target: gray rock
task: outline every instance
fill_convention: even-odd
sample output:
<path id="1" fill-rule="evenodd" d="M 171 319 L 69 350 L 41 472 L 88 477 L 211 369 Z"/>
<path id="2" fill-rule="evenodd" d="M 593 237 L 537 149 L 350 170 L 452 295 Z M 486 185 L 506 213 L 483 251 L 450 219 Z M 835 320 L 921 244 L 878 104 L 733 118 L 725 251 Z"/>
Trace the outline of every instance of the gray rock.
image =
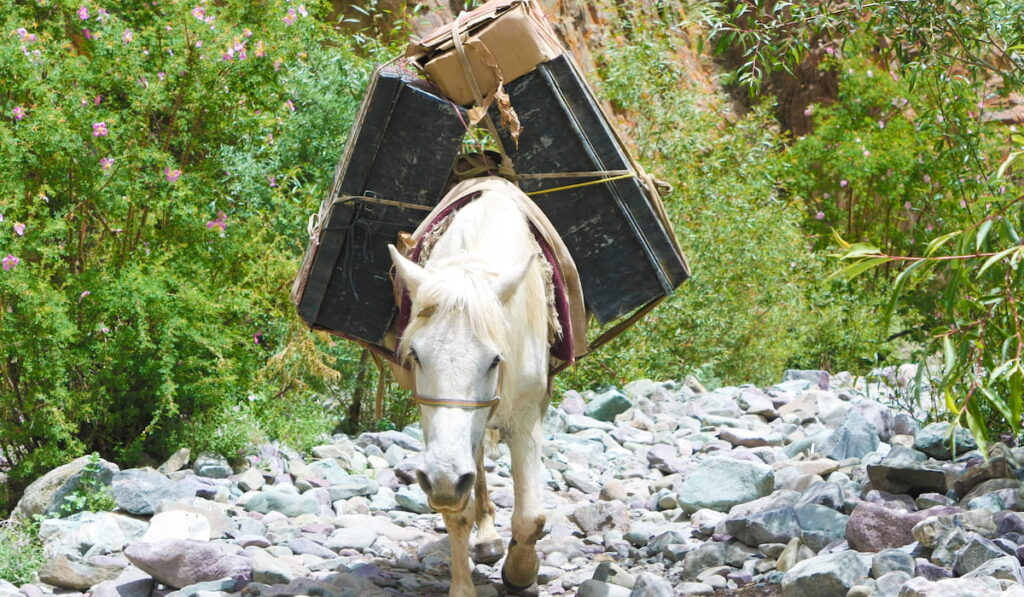
<path id="1" fill-rule="evenodd" d="M 238 583 L 233 579 L 220 579 L 220 580 L 197 583 L 167 594 L 165 597 L 192 597 L 207 596 L 212 592 L 222 594 L 230 592 L 234 592 Z"/>
<path id="2" fill-rule="evenodd" d="M 829 389 L 830 379 L 830 375 L 827 371 L 821 370 L 801 370 L 791 369 L 785 371 L 782 378 L 782 383 L 797 381 L 805 381 L 815 385 L 820 389 L 825 390 Z"/>
<path id="3" fill-rule="evenodd" d="M 67 518 L 57 518 L 45 519 L 40 523 L 39 536 L 44 544 L 44 551 L 49 556 L 65 555 L 74 558 L 87 558 L 92 556 L 120 552 L 128 544 L 139 539 L 147 529 L 147 523 L 130 517 L 108 512 L 95 513 L 91 512 L 79 512 Z"/>
<path id="4" fill-rule="evenodd" d="M 150 597 L 153 590 L 154 578 L 132 565 L 130 565 L 123 569 L 116 579 L 102 582 L 94 586 L 91 590 L 93 597 Z M 27 592 L 26 597 L 32 597 Z M 41 594 L 35 597 L 42 597 Z"/>
<path id="5" fill-rule="evenodd" d="M 651 552 L 656 554 L 661 552 L 670 545 L 677 544 L 686 544 L 687 538 L 681 533 L 674 530 L 670 530 L 658 534 L 647 541 L 646 545 Z"/>
<path id="6" fill-rule="evenodd" d="M 272 585 L 277 584 L 286 584 L 305 575 L 305 571 L 299 566 L 291 563 L 281 558 L 276 557 L 266 550 L 256 549 L 251 551 L 252 580 L 256 582 Z"/>
<path id="7" fill-rule="evenodd" d="M 878 448 L 880 442 L 877 428 L 866 419 L 856 410 L 852 410 L 847 415 L 840 426 L 831 434 L 825 440 L 820 447 L 820 452 L 825 456 L 834 460 L 841 461 L 851 457 L 859 459 Z"/>
<path id="8" fill-rule="evenodd" d="M 584 493 L 590 495 L 598 494 L 601 488 L 592 478 L 590 474 L 582 471 L 568 470 L 563 473 L 563 477 L 568 485 L 575 488 Z"/>
<path id="9" fill-rule="evenodd" d="M 300 494 L 289 489 L 280 488 L 275 486 L 265 486 L 261 492 L 252 496 L 245 502 L 244 506 L 247 510 L 265 514 L 269 512 L 279 512 L 290 518 L 304 514 L 314 514 L 320 511 L 319 504 L 315 498 L 310 495 Z"/>
<path id="10" fill-rule="evenodd" d="M 907 413 L 895 413 L 893 420 L 893 435 L 916 435 L 920 428 L 919 422 L 911 415 Z"/>
<path id="11" fill-rule="evenodd" d="M 866 577 L 868 572 L 857 553 L 850 551 L 844 551 L 839 553 L 817 556 L 798 563 L 784 574 L 781 581 L 783 597 L 845 597 L 850 588 Z"/>
<path id="12" fill-rule="evenodd" d="M 704 508 L 725 512 L 732 507 L 770 494 L 774 487 L 774 476 L 770 467 L 757 463 L 721 457 L 713 457 L 704 460 L 684 481 L 678 493 L 678 501 L 686 511 L 691 512 Z"/>
<path id="13" fill-rule="evenodd" d="M 373 529 L 361 527 L 349 527 L 347 528 L 340 528 L 332 532 L 326 543 L 327 547 L 334 550 L 351 549 L 363 550 L 369 547 L 377 540 L 379 533 Z"/>
<path id="14" fill-rule="evenodd" d="M 191 452 L 189 448 L 180 448 L 173 454 L 162 464 L 157 469 L 159 473 L 166 475 L 179 471 L 187 466 L 191 456 Z"/>
<path id="15" fill-rule="evenodd" d="M 27 520 L 38 514 L 56 514 L 64 502 L 64 498 L 79 489 L 82 470 L 91 461 L 91 456 L 83 456 L 48 472 L 27 487 L 11 515 L 14 520 Z M 119 470 L 116 465 L 101 459 L 97 479 L 101 484 L 109 486 L 113 473 Z"/>
<path id="16" fill-rule="evenodd" d="M 203 453 L 198 456 L 193 464 L 193 470 L 197 476 L 211 478 L 226 478 L 232 475 L 233 471 L 226 458 L 218 454 L 210 453 Z"/>
<path id="17" fill-rule="evenodd" d="M 581 415 L 585 412 L 586 404 L 581 395 L 574 390 L 570 390 L 564 393 L 559 408 L 568 415 Z"/>
<path id="18" fill-rule="evenodd" d="M 647 572 L 643 572 L 637 576 L 635 584 L 628 597 L 673 597 L 673 587 L 668 581 L 657 575 Z"/>
<path id="19" fill-rule="evenodd" d="M 744 518 L 727 520 L 726 525 L 727 532 L 744 543 L 754 547 L 767 543 L 788 543 L 792 538 L 801 536 L 801 530 L 795 509 L 789 506 L 763 511 Z"/>
<path id="20" fill-rule="evenodd" d="M 989 578 L 953 578 L 934 581 L 930 581 L 922 577 L 917 577 L 907 582 L 900 591 L 899 597 L 1000 597 L 1004 595 L 1003 587 L 997 579 Z"/>
<path id="21" fill-rule="evenodd" d="M 191 493 L 185 488 L 152 469 L 128 469 L 117 472 L 113 475 L 111 483 L 114 499 L 118 508 L 135 515 L 152 515 L 162 500 L 167 499 L 175 500 L 191 497 Z"/>
<path id="22" fill-rule="evenodd" d="M 395 495 L 395 499 L 399 506 L 409 511 L 421 514 L 426 514 L 432 511 L 428 503 L 426 495 L 418 485 L 408 485 L 400 488 Z"/>
<path id="23" fill-rule="evenodd" d="M 659 443 L 649 448 L 646 455 L 647 461 L 651 468 L 662 472 L 666 474 L 677 474 L 682 473 L 688 469 L 687 464 L 679 456 L 679 452 L 675 447 L 668 445 Z"/>
<path id="24" fill-rule="evenodd" d="M 725 562 L 726 550 L 725 544 L 716 542 L 708 542 L 696 549 L 689 551 L 683 558 L 683 578 L 687 580 L 697 580 L 699 575 L 707 569 L 723 566 Z"/>
<path id="25" fill-rule="evenodd" d="M 952 457 L 951 442 L 951 433 L 953 446 L 957 454 L 960 455 L 977 447 L 975 442 L 969 431 L 958 427 L 953 434 L 953 426 L 945 421 L 927 425 L 918 432 L 915 437 L 914 448 L 923 452 L 936 459 L 947 460 Z"/>
<path id="26" fill-rule="evenodd" d="M 330 495 L 332 501 L 342 500 L 346 500 L 356 496 L 369 496 L 375 494 L 378 490 L 378 485 L 376 481 L 364 475 L 352 475 L 346 477 L 338 482 L 332 483 L 327 489 Z"/>
<path id="27" fill-rule="evenodd" d="M 810 504 L 817 504 L 838 511 L 842 510 L 847 500 L 847 496 L 843 487 L 837 483 L 827 482 L 814 484 L 804 492 L 795 505 L 797 507 Z"/>
<path id="28" fill-rule="evenodd" d="M 599 421 L 610 422 L 614 421 L 615 416 L 627 410 L 632 407 L 632 402 L 624 395 L 616 389 L 611 389 L 596 395 L 589 402 L 583 414 Z"/>
<path id="29" fill-rule="evenodd" d="M 872 557 L 871 570 L 872 577 L 876 579 L 890 572 L 897 571 L 905 572 L 912 577 L 915 573 L 915 562 L 912 555 L 904 551 L 897 549 L 887 549 L 877 553 Z"/>
<path id="30" fill-rule="evenodd" d="M 592 579 L 588 579 L 579 585 L 576 593 L 578 597 L 629 597 L 631 593 L 629 589 L 613 584 Z"/>
<path id="31" fill-rule="evenodd" d="M 570 520 L 574 523 L 586 534 L 590 535 L 606 529 L 615 529 L 628 532 L 629 526 L 629 511 L 624 503 L 613 501 L 603 501 L 577 507 L 569 516 Z"/>
<path id="32" fill-rule="evenodd" d="M 283 544 L 295 554 L 300 555 L 307 554 L 317 556 L 323 558 L 334 558 L 337 554 L 331 550 L 316 542 L 304 537 L 295 537 Z"/>
<path id="33" fill-rule="evenodd" d="M 251 565 L 245 558 L 226 554 L 214 544 L 204 542 L 183 540 L 166 540 L 152 543 L 134 543 L 124 550 L 124 554 L 131 563 L 160 582 L 175 588 L 180 588 L 200 582 L 229 578 L 247 582 L 251 576 Z"/>
<path id="34" fill-rule="evenodd" d="M 243 491 L 255 491 L 259 490 L 264 486 L 266 482 L 263 475 L 258 468 L 249 468 L 240 475 L 237 481 L 239 488 Z"/>
<path id="35" fill-rule="evenodd" d="M 963 547 L 957 551 L 953 566 L 954 571 L 958 576 L 962 576 L 976 569 L 986 562 L 1007 555 L 1004 551 L 991 541 L 978 535 L 973 535 Z"/>
<path id="36" fill-rule="evenodd" d="M 1004 555 L 987 561 L 983 563 L 968 573 L 963 576 L 967 578 L 989 577 L 1011 581 L 1018 585 L 1024 585 L 1024 573 L 1017 557 L 1008 555 Z"/>
<path id="37" fill-rule="evenodd" d="M 805 504 L 795 509 L 797 519 L 801 533 L 803 543 L 815 551 L 819 551 L 832 542 L 845 536 L 846 527 L 848 523 L 849 517 L 830 508 L 815 504 Z"/>
<path id="38" fill-rule="evenodd" d="M 875 583 L 876 589 L 875 597 L 896 597 L 902 586 L 910 580 L 912 576 L 906 572 L 901 570 L 897 570 L 888 572 L 877 579 Z"/>
<path id="39" fill-rule="evenodd" d="M 873 465 L 868 465 L 867 470 L 871 485 L 875 489 L 892 493 L 945 493 L 947 489 L 946 473 L 942 470 L 917 464 L 889 464 L 884 460 L 881 464 Z"/>
<path id="40" fill-rule="evenodd" d="M 77 558 L 64 555 L 58 555 L 45 562 L 39 570 L 38 575 L 40 581 L 57 587 L 84 591 L 99 583 L 112 580 L 120 574 L 124 566 L 109 563 L 99 564 Z"/>
<path id="41" fill-rule="evenodd" d="M 364 448 L 369 445 L 375 445 L 384 452 L 392 445 L 397 445 L 406 450 L 415 452 L 419 452 L 423 451 L 423 443 L 418 439 L 409 434 L 404 431 L 388 430 L 387 431 L 372 433 L 362 433 L 356 441 L 356 445 Z"/>

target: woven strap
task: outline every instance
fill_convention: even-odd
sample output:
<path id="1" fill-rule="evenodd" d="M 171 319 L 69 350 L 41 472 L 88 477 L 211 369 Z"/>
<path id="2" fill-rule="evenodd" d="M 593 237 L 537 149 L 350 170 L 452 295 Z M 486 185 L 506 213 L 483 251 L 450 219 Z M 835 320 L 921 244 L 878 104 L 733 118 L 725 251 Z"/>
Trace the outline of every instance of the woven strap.
<path id="1" fill-rule="evenodd" d="M 492 400 L 475 401 L 452 399 L 432 398 L 414 394 L 412 399 L 417 403 L 424 406 L 439 406 L 469 409 L 490 408 L 495 406 L 500 402 L 500 397 L 496 396 Z"/>

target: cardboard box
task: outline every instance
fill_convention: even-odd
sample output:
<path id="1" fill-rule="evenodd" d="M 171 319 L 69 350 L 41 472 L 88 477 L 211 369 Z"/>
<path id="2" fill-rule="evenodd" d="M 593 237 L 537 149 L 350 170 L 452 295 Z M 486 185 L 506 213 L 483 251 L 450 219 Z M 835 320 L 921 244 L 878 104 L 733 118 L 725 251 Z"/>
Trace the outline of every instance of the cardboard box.
<path id="1" fill-rule="evenodd" d="M 485 4 L 459 18 L 459 32 L 468 34 L 463 43 L 474 76 L 484 99 L 495 92 L 500 78 L 503 83 L 508 83 L 534 70 L 537 65 L 550 60 L 561 54 L 563 50 L 539 6 L 532 0 L 497 0 Z M 473 93 L 462 63 L 454 48 L 451 26 L 444 26 L 434 31 L 421 41 L 412 45 L 407 53 L 426 73 L 448 98 L 461 105 L 475 104 Z"/>

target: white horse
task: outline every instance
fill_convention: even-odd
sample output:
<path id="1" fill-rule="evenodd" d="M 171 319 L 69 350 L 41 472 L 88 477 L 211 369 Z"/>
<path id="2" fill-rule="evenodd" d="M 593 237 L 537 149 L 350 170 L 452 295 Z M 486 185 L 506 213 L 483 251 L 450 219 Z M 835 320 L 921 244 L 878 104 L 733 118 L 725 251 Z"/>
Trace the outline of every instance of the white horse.
<path id="1" fill-rule="evenodd" d="M 515 502 L 512 520 L 512 538 L 502 570 L 504 584 L 522 590 L 534 584 L 539 565 L 535 544 L 542 535 L 545 519 L 540 502 L 541 421 L 548 404 L 549 311 L 546 296 L 544 267 L 537 243 L 513 195 L 522 191 L 502 179 L 486 178 L 473 186 L 483 194 L 454 213 L 421 267 L 390 247 L 396 273 L 411 298 L 410 320 L 400 339 L 399 354 L 409 360 L 415 375 L 415 396 L 420 405 L 425 442 L 424 462 L 416 476 L 433 509 L 442 513 L 450 538 L 452 579 L 449 596 L 475 596 L 469 553 L 470 532 L 477 523 L 476 559 L 495 563 L 502 555 L 502 542 L 493 524 L 494 507 L 488 494 L 483 463 L 483 441 L 486 427 L 499 429 L 511 452 Z"/>

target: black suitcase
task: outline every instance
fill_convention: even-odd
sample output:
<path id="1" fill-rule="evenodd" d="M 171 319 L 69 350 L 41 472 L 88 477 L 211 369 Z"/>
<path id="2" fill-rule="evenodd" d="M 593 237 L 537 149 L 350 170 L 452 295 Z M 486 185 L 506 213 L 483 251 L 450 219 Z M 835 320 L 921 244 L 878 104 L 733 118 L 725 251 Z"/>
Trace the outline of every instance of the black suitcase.
<path id="1" fill-rule="evenodd" d="M 461 148 L 466 129 L 464 113 L 424 81 L 398 66 L 383 66 L 374 73 L 328 195 L 311 229 L 311 241 L 292 295 L 302 319 L 312 327 L 378 346 L 382 345 L 396 310 L 389 273 L 391 263 L 387 245 L 395 242 L 400 231 L 412 231 L 444 195 L 453 163 Z M 390 202 L 423 205 L 425 210 L 401 206 Z"/>
<path id="2" fill-rule="evenodd" d="M 689 269 L 667 224 L 662 218 L 647 186 L 636 177 L 532 197 L 560 233 L 578 268 L 586 305 L 601 324 L 613 321 L 670 293 L 689 277 Z M 538 66 L 536 70 L 505 85 L 523 127 L 517 148 L 508 136 L 501 140 L 513 161 L 517 174 L 633 170 L 631 160 L 572 61 L 564 55 Z M 518 183 L 527 193 L 581 182 L 582 178 L 522 179 Z M 492 109 L 492 117 L 497 123 L 499 115 Z"/>

